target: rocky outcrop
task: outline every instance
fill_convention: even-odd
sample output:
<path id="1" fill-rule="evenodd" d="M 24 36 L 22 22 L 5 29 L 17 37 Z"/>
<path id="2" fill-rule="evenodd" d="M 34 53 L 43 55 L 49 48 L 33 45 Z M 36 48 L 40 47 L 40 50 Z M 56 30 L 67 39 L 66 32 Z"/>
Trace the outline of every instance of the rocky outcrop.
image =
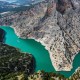
<path id="1" fill-rule="evenodd" d="M 42 43 L 48 51 L 49 51 L 51 60 L 54 67 L 57 71 L 62 71 L 60 70 L 66 71 L 70 71 L 72 68 L 73 60 L 80 50 L 80 1 L 78 0 L 56 0 L 46 0 L 34 6 L 30 9 L 21 13 L 20 15 L 19 13 L 17 18 L 15 18 L 14 23 L 12 26 L 14 28 L 15 32 L 19 37 L 24 38 L 31 38 L 36 40 L 37 41 Z"/>

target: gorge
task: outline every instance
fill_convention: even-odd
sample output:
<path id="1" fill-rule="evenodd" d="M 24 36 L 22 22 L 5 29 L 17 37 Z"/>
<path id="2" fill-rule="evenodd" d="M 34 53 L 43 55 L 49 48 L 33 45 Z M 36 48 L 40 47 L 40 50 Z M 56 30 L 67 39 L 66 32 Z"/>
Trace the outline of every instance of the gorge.
<path id="1" fill-rule="evenodd" d="M 33 55 L 35 59 L 35 63 L 36 65 L 35 70 L 36 72 L 40 70 L 42 70 L 48 72 L 52 72 L 59 73 L 65 76 L 66 77 L 70 77 L 80 65 L 78 64 L 80 64 L 79 59 L 80 61 L 80 54 L 78 54 L 75 58 L 73 62 L 73 69 L 70 71 L 61 71 L 57 72 L 52 65 L 51 62 L 48 51 L 43 47 L 45 46 L 43 46 L 39 43 L 31 39 L 22 39 L 18 38 L 18 35 L 17 37 L 13 29 L 7 26 L 8 27 L 4 26 L 6 27 L 3 26 L 1 27 L 0 28 L 1 28 L 6 32 L 5 39 L 5 43 L 9 45 L 13 46 L 20 49 L 21 52 L 27 52 Z"/>
<path id="2" fill-rule="evenodd" d="M 53 64 L 55 71 L 65 71 L 61 73 L 65 74 L 63 73 L 66 71 L 70 71 L 72 70 L 71 74 L 75 71 L 73 66 L 75 59 L 79 59 L 74 56 L 80 55 L 80 1 L 78 0 L 46 0 L 34 5 L 32 5 L 32 7 L 25 11 L 15 12 L 9 12 L 2 14 L 0 14 L 1 18 L 0 19 L 0 25 L 11 25 L 11 26 L 14 30 L 16 34 L 19 38 L 27 39 L 33 39 L 38 42 L 40 42 L 44 47 L 45 45 L 45 49 L 48 50 L 49 54 L 48 56 L 50 55 L 50 59 L 48 58 L 49 62 L 50 60 L 51 58 L 51 62 L 50 63 L 51 67 L 50 69 L 53 70 L 53 68 L 52 67 Z M 77 63 L 75 68 L 75 70 L 78 66 Z M 52 61 L 52 64 L 51 66 L 51 63 Z M 67 75 L 69 75 L 68 73 Z M 18 42 L 19 44 L 19 41 Z"/>

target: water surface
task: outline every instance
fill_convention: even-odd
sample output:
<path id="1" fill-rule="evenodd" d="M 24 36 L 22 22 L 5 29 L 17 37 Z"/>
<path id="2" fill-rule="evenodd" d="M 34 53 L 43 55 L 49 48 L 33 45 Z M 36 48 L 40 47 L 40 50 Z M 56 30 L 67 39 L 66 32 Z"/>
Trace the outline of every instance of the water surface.
<path id="1" fill-rule="evenodd" d="M 44 46 L 43 46 L 38 42 L 34 41 L 36 40 L 30 39 L 24 39 L 18 38 L 14 32 L 14 30 L 12 28 L 8 27 L 0 27 L 6 31 L 6 34 L 5 43 L 20 49 L 22 52 L 27 52 L 33 55 L 36 61 L 36 70 L 35 68 L 36 71 L 41 70 L 48 71 L 48 72 L 52 71 L 56 71 L 55 70 L 52 65 L 51 62 L 48 51 L 46 50 L 45 50 Z"/>
<path id="2" fill-rule="evenodd" d="M 0 27 L 6 31 L 6 35 L 5 38 L 6 36 L 5 43 L 20 49 L 22 52 L 27 52 L 33 55 L 36 61 L 36 66 L 35 71 L 42 70 L 46 71 L 47 72 L 54 72 L 63 74 L 65 77 L 69 77 L 70 76 L 74 73 L 75 69 L 78 69 L 76 68 L 80 66 L 80 54 L 77 55 L 74 60 L 73 65 L 73 69 L 70 71 L 61 71 L 59 72 L 55 71 L 54 67 L 52 65 L 49 54 L 47 50 L 45 50 L 45 47 L 40 44 L 41 43 L 34 41 L 36 40 L 30 39 L 24 39 L 26 40 L 18 38 L 14 32 L 14 30 L 12 28 L 8 27 L 1 26 L 3 27 Z"/>

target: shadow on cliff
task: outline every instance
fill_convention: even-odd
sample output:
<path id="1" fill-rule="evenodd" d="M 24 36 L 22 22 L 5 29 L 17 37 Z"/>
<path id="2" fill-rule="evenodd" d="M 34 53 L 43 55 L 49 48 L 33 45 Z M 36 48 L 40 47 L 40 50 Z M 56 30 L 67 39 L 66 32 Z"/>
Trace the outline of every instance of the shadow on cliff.
<path id="1" fill-rule="evenodd" d="M 5 43 L 6 39 L 5 34 L 6 36 L 6 31 L 4 31 L 4 30 L 0 28 L 0 42 Z"/>

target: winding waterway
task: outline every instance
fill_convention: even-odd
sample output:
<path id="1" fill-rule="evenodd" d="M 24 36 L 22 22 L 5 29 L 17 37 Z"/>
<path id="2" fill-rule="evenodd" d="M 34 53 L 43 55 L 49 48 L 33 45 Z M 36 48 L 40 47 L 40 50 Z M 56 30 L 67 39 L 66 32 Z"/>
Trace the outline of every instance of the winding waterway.
<path id="1" fill-rule="evenodd" d="M 67 77 L 71 76 L 74 72 L 76 68 L 80 66 L 80 54 L 78 54 L 75 58 L 73 64 L 74 62 L 73 66 L 74 66 L 72 70 L 67 72 L 66 71 L 62 72 L 64 71 L 58 72 L 56 72 L 53 66 L 52 65 L 49 54 L 47 50 L 45 50 L 45 47 L 40 44 L 41 43 L 34 41 L 36 40 L 30 39 L 24 39 L 26 40 L 18 38 L 15 33 L 13 29 L 9 27 L 5 27 L 3 26 L 1 27 L 0 28 L 1 28 L 5 30 L 6 34 L 5 39 L 5 43 L 20 49 L 22 52 L 27 52 L 33 55 L 35 59 L 36 63 L 36 66 L 35 71 L 42 70 L 46 71 L 47 72 L 53 72 L 60 73 L 64 75 L 66 77 Z"/>

